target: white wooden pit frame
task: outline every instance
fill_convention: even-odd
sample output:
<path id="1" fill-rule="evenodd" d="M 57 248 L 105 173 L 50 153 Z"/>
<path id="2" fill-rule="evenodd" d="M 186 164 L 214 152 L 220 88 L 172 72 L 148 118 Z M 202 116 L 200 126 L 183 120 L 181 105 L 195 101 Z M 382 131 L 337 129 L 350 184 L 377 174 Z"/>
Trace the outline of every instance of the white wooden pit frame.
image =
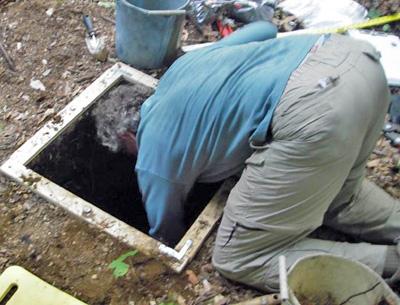
<path id="1" fill-rule="evenodd" d="M 27 186 L 44 198 L 66 210 L 130 246 L 149 256 L 155 256 L 159 258 L 175 272 L 180 273 L 194 257 L 207 237 L 215 226 L 222 213 L 225 201 L 232 185 L 232 180 L 224 183 L 174 249 L 169 247 L 107 213 L 30 169 L 25 166 L 35 158 L 54 140 L 64 132 L 67 128 L 75 123 L 82 114 L 86 111 L 107 91 L 122 80 L 134 83 L 138 83 L 151 88 L 155 88 L 158 82 L 155 78 L 121 63 L 117 63 L 105 72 L 62 110 L 58 113 L 57 118 L 49 122 L 9 157 L 0 168 L 2 172 L 18 182 Z"/>

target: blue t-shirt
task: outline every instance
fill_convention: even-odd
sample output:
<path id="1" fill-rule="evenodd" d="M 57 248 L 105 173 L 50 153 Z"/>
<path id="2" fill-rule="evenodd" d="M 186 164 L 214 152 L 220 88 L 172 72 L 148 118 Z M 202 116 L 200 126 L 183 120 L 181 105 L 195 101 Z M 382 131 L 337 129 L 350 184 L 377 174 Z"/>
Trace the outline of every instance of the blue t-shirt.
<path id="1" fill-rule="evenodd" d="M 265 143 L 274 110 L 283 92 L 290 75 L 299 65 L 320 36 L 307 35 L 265 40 L 271 37 L 271 24 L 260 22 L 248 26 L 227 38 L 209 47 L 188 53 L 176 61 L 161 79 L 155 92 L 142 106 L 140 123 L 137 135 L 139 151 L 136 166 L 139 186 L 145 206 L 150 226 L 150 235 L 169 243 L 176 243 L 176 238 L 185 232 L 183 207 L 188 194 L 195 182 L 213 182 L 222 180 L 243 169 L 245 160 L 253 153 L 249 142 Z"/>

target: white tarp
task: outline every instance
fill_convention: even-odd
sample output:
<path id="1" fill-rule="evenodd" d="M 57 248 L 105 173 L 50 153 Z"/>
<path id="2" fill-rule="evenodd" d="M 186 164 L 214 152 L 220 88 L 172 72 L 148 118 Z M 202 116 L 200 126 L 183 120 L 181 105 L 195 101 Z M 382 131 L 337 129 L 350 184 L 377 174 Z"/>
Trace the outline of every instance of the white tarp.
<path id="1" fill-rule="evenodd" d="M 354 38 L 367 41 L 373 45 L 381 54 L 381 63 L 384 69 L 389 85 L 396 86 L 400 86 L 400 40 L 398 36 L 392 35 L 370 31 L 350 30 L 349 35 Z"/>
<path id="2" fill-rule="evenodd" d="M 326 28 L 335 27 L 365 21 L 368 13 L 365 8 L 356 2 L 351 0 L 285 0 L 277 6 L 285 11 L 291 13 L 301 20 L 306 28 Z"/>

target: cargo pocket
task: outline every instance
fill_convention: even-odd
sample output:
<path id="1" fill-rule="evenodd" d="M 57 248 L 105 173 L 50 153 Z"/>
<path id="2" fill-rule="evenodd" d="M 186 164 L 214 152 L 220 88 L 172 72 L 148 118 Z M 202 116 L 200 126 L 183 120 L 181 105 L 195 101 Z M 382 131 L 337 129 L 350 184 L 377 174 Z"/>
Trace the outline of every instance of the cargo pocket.
<path id="1" fill-rule="evenodd" d="M 335 68 L 341 65 L 348 60 L 349 57 L 351 53 L 352 52 L 347 50 L 345 51 L 337 50 L 331 51 L 333 50 L 329 50 L 329 52 L 325 52 L 325 50 L 322 50 L 319 52 L 314 56 L 310 57 L 309 62 L 309 64 L 313 66 L 314 65 L 324 64 L 329 66 Z"/>

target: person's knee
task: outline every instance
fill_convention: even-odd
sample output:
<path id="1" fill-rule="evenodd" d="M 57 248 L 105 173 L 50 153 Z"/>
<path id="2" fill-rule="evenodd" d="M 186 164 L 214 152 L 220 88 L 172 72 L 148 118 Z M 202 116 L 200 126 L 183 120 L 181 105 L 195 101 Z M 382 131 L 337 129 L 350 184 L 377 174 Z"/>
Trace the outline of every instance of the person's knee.
<path id="1" fill-rule="evenodd" d="M 227 278 L 231 280 L 240 282 L 240 273 L 243 273 L 238 271 L 237 264 L 238 262 L 234 259 L 228 259 L 227 253 L 224 253 L 224 251 L 217 247 L 215 247 L 213 252 L 212 259 L 212 263 L 216 270 L 222 275 Z"/>
<path id="2" fill-rule="evenodd" d="M 215 268 L 221 275 L 230 280 L 236 282 L 270 293 L 275 292 L 279 290 L 279 274 L 278 269 L 271 270 L 267 272 L 264 266 L 253 267 L 251 263 L 245 263 L 240 259 L 230 259 L 229 261 L 225 260 L 223 255 L 214 249 L 214 251 L 212 259 L 212 263 Z"/>

